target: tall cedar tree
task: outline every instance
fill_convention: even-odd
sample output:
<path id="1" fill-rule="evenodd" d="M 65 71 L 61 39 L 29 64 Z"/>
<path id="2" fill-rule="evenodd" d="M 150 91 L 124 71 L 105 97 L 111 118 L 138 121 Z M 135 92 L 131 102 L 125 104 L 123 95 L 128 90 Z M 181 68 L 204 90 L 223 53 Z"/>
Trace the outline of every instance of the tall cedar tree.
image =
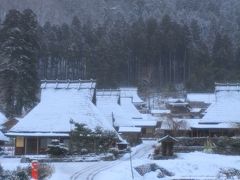
<path id="1" fill-rule="evenodd" d="M 37 37 L 37 32 L 38 24 L 36 19 L 36 15 L 29 9 L 25 9 L 22 13 L 16 10 L 10 10 L 6 17 L 5 21 L 3 23 L 3 27 L 1 30 L 1 36 L 0 59 L 1 64 L 0 69 L 0 82 L 2 91 L 1 94 L 3 97 L 2 101 L 5 106 L 5 112 L 8 117 L 18 116 L 22 114 L 23 110 L 28 110 L 34 106 L 37 100 L 37 94 L 39 87 L 39 82 L 37 72 L 37 52 L 38 48 Z"/>

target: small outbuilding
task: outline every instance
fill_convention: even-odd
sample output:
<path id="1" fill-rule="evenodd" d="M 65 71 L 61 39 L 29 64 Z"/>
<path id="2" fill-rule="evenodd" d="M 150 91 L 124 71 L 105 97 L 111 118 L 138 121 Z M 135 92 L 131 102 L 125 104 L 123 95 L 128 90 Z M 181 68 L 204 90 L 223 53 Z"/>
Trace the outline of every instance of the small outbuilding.
<path id="1" fill-rule="evenodd" d="M 141 141 L 141 128 L 139 127 L 120 127 L 118 132 L 121 136 L 124 139 L 131 145 L 135 145 L 140 143 Z"/>
<path id="2" fill-rule="evenodd" d="M 117 145 L 117 146 L 119 150 L 123 150 L 127 149 L 128 145 L 129 144 L 125 141 L 120 141 L 122 142 L 118 142 Z"/>
<path id="3" fill-rule="evenodd" d="M 178 142 L 179 141 L 175 138 L 169 135 L 164 136 L 163 138 L 159 139 L 159 141 L 157 142 L 161 143 L 161 155 L 164 156 L 173 156 L 174 152 L 173 154 L 173 149 L 174 143 Z"/>

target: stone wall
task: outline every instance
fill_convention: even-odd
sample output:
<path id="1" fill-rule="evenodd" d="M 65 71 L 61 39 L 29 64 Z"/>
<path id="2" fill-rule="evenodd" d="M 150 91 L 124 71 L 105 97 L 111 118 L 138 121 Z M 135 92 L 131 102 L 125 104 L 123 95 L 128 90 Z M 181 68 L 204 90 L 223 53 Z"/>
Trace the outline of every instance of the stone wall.
<path id="1" fill-rule="evenodd" d="M 213 152 L 223 154 L 240 154 L 240 137 L 231 137 L 233 138 L 225 137 L 216 137 L 212 138 L 204 137 L 178 137 L 178 142 L 174 146 L 174 152 L 184 152 L 203 151 L 204 149 L 204 145 L 207 141 L 208 140 L 212 142 L 214 146 L 213 151 Z"/>

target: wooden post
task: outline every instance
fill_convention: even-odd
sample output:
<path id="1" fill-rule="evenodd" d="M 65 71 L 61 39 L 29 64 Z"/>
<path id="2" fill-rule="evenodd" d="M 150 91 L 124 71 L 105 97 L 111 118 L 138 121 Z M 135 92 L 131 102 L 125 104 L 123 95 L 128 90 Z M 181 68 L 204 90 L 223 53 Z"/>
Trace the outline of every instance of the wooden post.
<path id="1" fill-rule="evenodd" d="M 37 137 L 37 154 L 39 154 L 39 137 Z"/>
<path id="2" fill-rule="evenodd" d="M 27 138 L 24 137 L 24 155 L 28 154 L 27 153 Z"/>
<path id="3" fill-rule="evenodd" d="M 131 171 L 132 179 L 134 179 L 133 169 L 132 162 L 131 149 L 130 151 L 130 165 Z"/>

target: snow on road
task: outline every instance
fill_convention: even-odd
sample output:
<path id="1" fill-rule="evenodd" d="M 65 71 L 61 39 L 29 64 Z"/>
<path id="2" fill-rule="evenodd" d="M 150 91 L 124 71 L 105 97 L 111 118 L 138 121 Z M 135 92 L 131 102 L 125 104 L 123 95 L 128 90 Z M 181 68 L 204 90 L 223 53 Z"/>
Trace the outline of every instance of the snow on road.
<path id="1" fill-rule="evenodd" d="M 128 164 L 127 169 L 130 169 L 130 165 L 129 163 L 130 158 L 130 154 L 126 154 L 125 156 L 118 160 L 114 161 L 103 161 L 90 164 L 87 167 L 80 169 L 74 173 L 72 175 L 70 178 L 72 180 L 91 180 L 100 179 L 97 177 L 99 173 L 103 173 L 108 170 L 116 166 L 122 165 L 120 164 L 127 162 Z M 147 157 L 152 149 L 152 145 L 154 144 L 154 141 L 144 141 L 142 144 L 132 149 L 132 154 L 131 152 L 132 158 L 132 160 L 138 159 L 140 158 Z M 109 179 L 110 178 L 111 180 L 111 176 L 107 178 Z M 106 180 L 106 176 L 105 179 Z"/>

